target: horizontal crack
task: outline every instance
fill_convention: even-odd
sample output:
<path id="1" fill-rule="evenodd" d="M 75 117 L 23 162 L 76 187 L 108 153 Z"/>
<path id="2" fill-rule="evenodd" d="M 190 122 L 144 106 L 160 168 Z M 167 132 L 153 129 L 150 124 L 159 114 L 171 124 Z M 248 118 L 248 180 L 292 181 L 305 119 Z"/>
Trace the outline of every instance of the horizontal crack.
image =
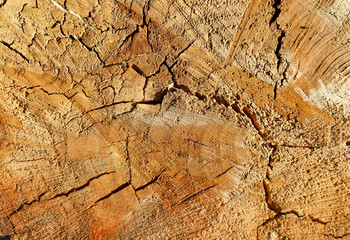
<path id="1" fill-rule="evenodd" d="M 329 237 L 330 236 L 337 239 L 341 239 L 346 236 L 350 236 L 350 233 L 348 233 L 338 236 L 336 236 L 332 234 L 322 234 L 325 236 Z"/>
<path id="2" fill-rule="evenodd" d="M 67 196 L 73 192 L 81 190 L 88 186 L 92 181 L 97 179 L 101 177 L 102 176 L 114 173 L 117 173 L 114 171 L 110 171 L 112 172 L 105 172 L 98 175 L 92 178 L 88 179 L 88 181 L 82 185 L 77 187 L 75 187 L 71 189 L 66 192 L 64 192 L 57 194 L 52 197 L 47 200 L 50 200 L 59 197 L 63 196 Z"/>
<path id="3" fill-rule="evenodd" d="M 101 177 L 102 176 L 110 174 L 115 173 L 115 171 L 110 171 L 112 172 L 106 172 L 99 174 L 96 176 L 89 179 L 82 185 L 71 189 L 66 192 L 59 193 L 48 199 L 45 199 L 46 201 L 51 200 L 58 197 L 64 196 L 68 197 L 67 196 L 73 192 L 81 190 L 88 186 L 92 181 L 97 179 Z M 24 207 L 28 206 L 28 207 L 32 205 L 33 203 L 40 202 L 42 198 L 48 191 L 44 191 L 46 192 L 41 193 L 37 198 L 29 202 L 23 203 L 15 210 L 11 212 L 8 216 L 9 218 L 13 215 L 24 209 Z"/>
<path id="4" fill-rule="evenodd" d="M 110 104 L 101 106 L 93 109 L 91 109 L 85 112 L 84 114 L 87 114 L 94 111 L 106 108 L 120 104 L 131 103 L 135 105 L 132 107 L 136 107 L 137 104 L 142 104 L 157 105 L 162 103 L 162 100 L 146 100 L 144 101 L 122 101 L 114 102 Z"/>

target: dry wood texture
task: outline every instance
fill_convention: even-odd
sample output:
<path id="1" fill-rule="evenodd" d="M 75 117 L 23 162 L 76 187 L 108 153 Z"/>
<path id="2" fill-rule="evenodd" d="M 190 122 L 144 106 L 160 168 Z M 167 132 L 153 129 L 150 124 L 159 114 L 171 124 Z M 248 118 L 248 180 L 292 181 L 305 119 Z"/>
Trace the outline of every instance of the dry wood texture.
<path id="1" fill-rule="evenodd" d="M 0 234 L 16 239 L 338 239 L 350 239 L 350 120 L 350 2 L 345 0 L 105 0 L 74 1 L 70 0 L 0 0 Z"/>

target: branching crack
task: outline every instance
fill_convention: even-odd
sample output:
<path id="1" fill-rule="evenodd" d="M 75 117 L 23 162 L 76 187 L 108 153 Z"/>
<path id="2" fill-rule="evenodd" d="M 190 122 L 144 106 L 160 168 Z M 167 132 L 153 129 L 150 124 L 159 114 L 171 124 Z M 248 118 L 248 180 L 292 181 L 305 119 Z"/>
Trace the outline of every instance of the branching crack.
<path id="1" fill-rule="evenodd" d="M 68 99 L 69 100 L 73 98 L 78 92 L 76 92 L 70 96 L 68 96 L 65 94 L 71 90 L 72 89 L 70 89 L 63 93 L 57 92 L 49 92 L 43 88 L 39 86 L 35 86 L 32 88 L 39 88 L 41 91 L 50 96 L 53 95 L 61 95 Z"/>
<path id="2" fill-rule="evenodd" d="M 126 44 L 129 40 L 130 38 L 130 42 L 132 42 L 135 35 L 136 34 L 139 32 L 139 27 L 141 26 L 137 25 L 136 24 L 136 29 L 132 32 L 126 36 L 120 45 L 118 49 L 121 49 L 124 44 Z"/>
<path id="3" fill-rule="evenodd" d="M 280 145 L 269 143 L 269 147 L 271 147 L 272 151 L 268 159 L 269 159 L 267 168 L 266 173 L 266 179 L 263 180 L 263 186 L 265 193 L 265 201 L 269 209 L 275 213 L 273 217 L 268 219 L 258 226 L 257 231 L 257 240 L 259 236 L 259 228 L 263 226 L 264 226 L 270 222 L 275 220 L 284 215 L 291 214 L 293 214 L 299 218 L 304 217 L 302 218 L 307 219 L 324 225 L 328 223 L 323 221 L 318 218 L 311 216 L 312 215 L 303 216 L 296 211 L 295 210 L 283 211 L 283 210 L 277 203 L 273 201 L 270 187 L 269 183 L 271 180 L 270 175 L 270 171 L 274 170 L 273 169 L 273 163 L 275 160 L 275 155 L 280 146 L 289 147 L 302 147 L 304 148 L 305 146 L 296 146 L 288 145 L 284 144 Z M 307 145 L 306 148 L 310 148 L 313 149 L 313 147 L 309 147 Z"/>

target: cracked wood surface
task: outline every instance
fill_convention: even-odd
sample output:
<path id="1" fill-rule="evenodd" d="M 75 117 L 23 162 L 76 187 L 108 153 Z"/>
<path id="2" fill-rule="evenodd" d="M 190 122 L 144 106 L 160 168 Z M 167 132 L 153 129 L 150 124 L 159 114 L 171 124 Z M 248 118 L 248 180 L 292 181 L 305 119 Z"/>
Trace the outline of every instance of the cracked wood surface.
<path id="1" fill-rule="evenodd" d="M 166 0 L 76 1 L 69 0 L 11 1 L 2 0 L 0 4 L 0 174 L 0 235 L 9 235 L 14 239 L 336 239 L 350 239 L 350 120 L 350 48 L 350 3 L 346 0 L 251 0 L 196 1 Z"/>

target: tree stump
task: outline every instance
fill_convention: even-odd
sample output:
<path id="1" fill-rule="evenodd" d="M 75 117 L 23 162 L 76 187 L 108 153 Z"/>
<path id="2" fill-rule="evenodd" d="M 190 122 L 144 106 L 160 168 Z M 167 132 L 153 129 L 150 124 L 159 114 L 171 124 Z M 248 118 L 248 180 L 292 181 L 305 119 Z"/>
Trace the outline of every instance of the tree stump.
<path id="1" fill-rule="evenodd" d="M 0 174 L 0 233 L 3 238 L 20 239 L 336 239 L 350 239 L 350 2 L 345 0 L 105 0 L 74 1 L 70 0 L 16 1 L 3 0 L 0 4 Z"/>

